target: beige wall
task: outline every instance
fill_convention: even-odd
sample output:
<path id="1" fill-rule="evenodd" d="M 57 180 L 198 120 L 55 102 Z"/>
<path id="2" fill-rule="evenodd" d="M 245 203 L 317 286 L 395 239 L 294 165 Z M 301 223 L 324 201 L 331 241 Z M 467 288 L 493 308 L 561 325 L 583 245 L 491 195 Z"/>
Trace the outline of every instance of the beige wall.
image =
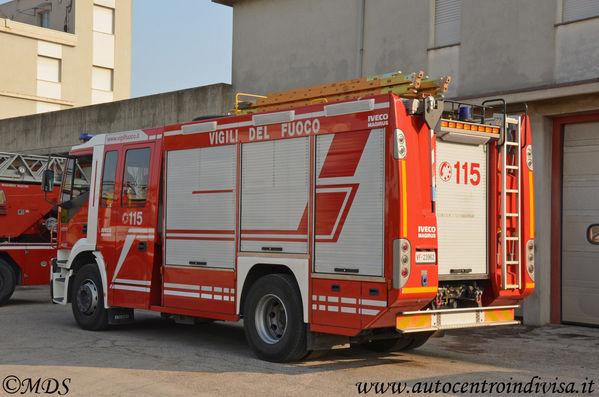
<path id="1" fill-rule="evenodd" d="M 10 17 L 0 19 L 0 53 L 10 55 L 0 57 L 0 119 L 5 118 L 57 110 L 130 98 L 131 43 L 131 0 L 79 0 L 67 14 L 66 6 L 70 5 L 70 0 L 51 0 L 52 7 L 50 29 L 38 27 L 40 17 L 26 14 L 36 11 L 16 12 L 17 8 L 23 10 L 39 5 L 40 1 L 21 0 L 0 5 L 0 16 Z M 107 19 L 97 15 L 94 25 L 94 14 L 113 15 L 113 29 Z M 68 13 L 67 19 L 70 33 L 63 32 L 64 18 Z M 0 136 L 0 151 L 3 142 Z"/>

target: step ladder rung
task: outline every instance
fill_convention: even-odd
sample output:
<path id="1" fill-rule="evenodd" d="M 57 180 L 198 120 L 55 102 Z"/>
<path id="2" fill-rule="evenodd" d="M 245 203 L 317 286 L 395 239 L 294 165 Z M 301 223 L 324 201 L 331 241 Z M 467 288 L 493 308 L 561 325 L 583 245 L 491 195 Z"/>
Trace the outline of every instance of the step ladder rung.
<path id="1" fill-rule="evenodd" d="M 511 237 L 506 237 L 506 240 L 513 241 L 518 241 L 519 239 L 519 237 L 509 236 Z"/>
<path id="2" fill-rule="evenodd" d="M 516 193 L 516 194 L 520 192 L 516 189 L 506 189 L 505 192 L 508 193 Z"/>
<path id="3" fill-rule="evenodd" d="M 506 167 L 506 169 L 514 170 L 518 170 L 519 168 L 518 166 L 508 165 L 504 166 Z"/>
<path id="4" fill-rule="evenodd" d="M 508 141 L 506 141 L 505 144 L 511 146 L 518 146 L 519 144 L 518 142 Z"/>
<path id="5" fill-rule="evenodd" d="M 519 261 L 506 261 L 505 263 L 508 265 L 516 265 L 520 263 Z"/>
<path id="6" fill-rule="evenodd" d="M 506 213 L 505 216 L 508 217 L 517 217 L 520 215 L 516 213 Z"/>
<path id="7" fill-rule="evenodd" d="M 507 285 L 506 284 L 505 289 L 518 289 L 519 287 L 519 285 L 515 284 L 513 285 Z"/>

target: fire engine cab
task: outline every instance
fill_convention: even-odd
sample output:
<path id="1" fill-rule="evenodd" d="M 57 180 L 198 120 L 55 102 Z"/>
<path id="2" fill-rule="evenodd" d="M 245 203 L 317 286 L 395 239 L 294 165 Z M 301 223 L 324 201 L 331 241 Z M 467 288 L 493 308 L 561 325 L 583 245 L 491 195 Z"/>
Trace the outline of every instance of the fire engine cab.
<path id="1" fill-rule="evenodd" d="M 169 316 L 235 321 L 243 318 L 247 340 L 258 357 L 273 361 L 299 360 L 311 351 L 351 342 L 379 351 L 409 349 L 422 345 L 436 330 L 514 324 L 514 308 L 534 290 L 534 227 L 532 149 L 529 125 L 524 104 L 505 104 L 501 99 L 478 106 L 441 100 L 450 78 L 428 79 L 420 72 L 406 75 L 398 73 L 237 100 L 235 114 L 156 128 L 99 135 L 72 149 L 60 196 L 58 250 L 52 273 L 53 301 L 72 305 L 73 316 L 82 328 L 94 330 L 133 319 L 133 309 L 153 310 Z"/>

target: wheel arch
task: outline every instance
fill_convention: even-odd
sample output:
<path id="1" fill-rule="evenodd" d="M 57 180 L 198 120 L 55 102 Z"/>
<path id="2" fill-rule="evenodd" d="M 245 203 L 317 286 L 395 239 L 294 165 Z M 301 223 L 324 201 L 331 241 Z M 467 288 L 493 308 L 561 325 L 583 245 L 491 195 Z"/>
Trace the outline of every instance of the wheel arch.
<path id="1" fill-rule="evenodd" d="M 300 292 L 300 298 L 302 302 L 303 314 L 304 323 L 307 323 L 309 318 L 308 304 L 309 300 L 309 266 L 307 258 L 281 258 L 259 257 L 238 257 L 237 288 L 236 292 L 237 306 L 237 314 L 242 315 L 247 294 L 252 285 L 260 278 L 269 274 L 282 273 L 292 275 Z"/>
<path id="2" fill-rule="evenodd" d="M 97 267 L 102 279 L 103 297 L 105 307 L 108 307 L 107 303 L 108 295 L 108 288 L 105 264 L 101 253 L 96 251 L 82 251 L 73 258 L 70 265 L 71 274 L 69 278 L 67 294 L 67 303 L 71 303 L 72 289 L 73 281 L 76 274 L 80 268 L 87 264 L 94 263 Z"/>

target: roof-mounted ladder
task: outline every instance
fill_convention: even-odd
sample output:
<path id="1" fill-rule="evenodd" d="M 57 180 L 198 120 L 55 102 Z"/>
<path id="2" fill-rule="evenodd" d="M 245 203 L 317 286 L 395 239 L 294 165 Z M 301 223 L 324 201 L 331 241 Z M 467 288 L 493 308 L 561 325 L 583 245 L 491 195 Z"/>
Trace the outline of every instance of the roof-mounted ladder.
<path id="1" fill-rule="evenodd" d="M 273 93 L 265 96 L 246 94 L 237 94 L 234 114 L 244 114 L 285 109 L 325 102 L 326 103 L 352 99 L 386 93 L 393 93 L 401 97 L 407 98 L 442 97 L 447 90 L 451 78 L 448 76 L 437 79 L 431 79 L 421 71 L 404 75 L 400 72 L 380 75 L 309 87 Z M 250 100 L 241 100 L 245 98 Z"/>

